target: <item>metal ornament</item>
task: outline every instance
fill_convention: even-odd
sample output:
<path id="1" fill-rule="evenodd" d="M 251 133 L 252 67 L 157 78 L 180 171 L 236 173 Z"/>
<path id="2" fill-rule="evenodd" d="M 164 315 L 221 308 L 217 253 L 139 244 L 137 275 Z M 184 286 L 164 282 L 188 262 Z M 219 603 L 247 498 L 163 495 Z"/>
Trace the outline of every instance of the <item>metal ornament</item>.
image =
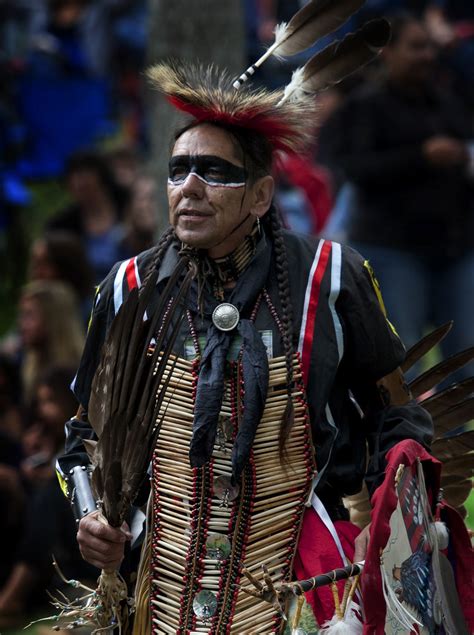
<path id="1" fill-rule="evenodd" d="M 222 452 L 227 453 L 226 443 L 232 440 L 233 431 L 233 427 L 232 422 L 230 417 L 226 415 L 220 415 L 218 420 L 217 439 L 217 443 L 218 447 Z"/>
<path id="2" fill-rule="evenodd" d="M 214 310 L 212 316 L 213 324 L 220 330 L 225 332 L 233 330 L 238 324 L 240 317 L 237 307 L 230 303 L 220 303 Z"/>
<path id="3" fill-rule="evenodd" d="M 230 555 L 231 549 L 231 544 L 229 539 L 226 535 L 217 533 L 210 533 L 207 538 L 206 543 L 207 556 L 212 559 L 220 560 L 224 560 Z"/>
<path id="4" fill-rule="evenodd" d="M 193 611 L 196 616 L 206 622 L 212 618 L 216 612 L 217 608 L 217 599 L 214 593 L 209 590 L 202 590 L 193 598 Z"/>
<path id="5" fill-rule="evenodd" d="M 73 513 L 78 524 L 81 518 L 97 508 L 97 505 L 91 489 L 90 478 L 90 474 L 85 466 L 76 466 L 70 470 L 68 478 L 69 485 L 68 488 L 71 492 L 70 500 L 72 505 Z"/>
<path id="6" fill-rule="evenodd" d="M 233 485 L 229 476 L 224 475 L 220 475 L 214 478 L 213 487 L 214 494 L 218 499 L 222 501 L 221 504 L 222 507 L 227 507 L 228 503 L 236 499 L 239 493 L 240 488 L 239 484 Z"/>

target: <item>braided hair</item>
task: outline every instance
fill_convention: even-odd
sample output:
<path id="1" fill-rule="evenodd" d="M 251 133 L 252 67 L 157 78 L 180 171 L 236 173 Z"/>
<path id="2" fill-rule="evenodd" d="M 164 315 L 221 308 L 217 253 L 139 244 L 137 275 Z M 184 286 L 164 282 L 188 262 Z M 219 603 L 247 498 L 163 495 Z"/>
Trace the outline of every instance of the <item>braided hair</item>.
<path id="1" fill-rule="evenodd" d="M 176 238 L 174 228 L 170 226 L 161 236 L 157 244 L 153 250 L 153 255 L 150 263 L 145 273 L 142 284 L 140 288 L 140 292 L 145 288 L 152 273 L 160 267 L 164 255 L 169 246 Z"/>
<path id="2" fill-rule="evenodd" d="M 279 449 L 280 457 L 284 457 L 285 449 L 285 444 L 293 423 L 293 408 L 292 393 L 294 381 L 293 376 L 293 356 L 294 352 L 293 339 L 293 308 L 291 300 L 288 262 L 286 248 L 284 243 L 281 219 L 276 208 L 273 204 L 264 218 L 267 229 L 272 237 L 274 248 L 274 260 L 281 311 L 280 319 L 281 325 L 281 334 L 286 364 L 286 384 L 288 397 L 286 406 L 280 426 L 279 441 Z"/>

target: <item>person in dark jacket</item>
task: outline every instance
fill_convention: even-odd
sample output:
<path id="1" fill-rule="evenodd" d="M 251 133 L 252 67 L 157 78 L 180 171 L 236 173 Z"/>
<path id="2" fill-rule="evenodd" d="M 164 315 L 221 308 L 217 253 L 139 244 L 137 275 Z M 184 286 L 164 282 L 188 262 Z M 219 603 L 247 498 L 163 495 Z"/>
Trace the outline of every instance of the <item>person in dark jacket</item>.
<path id="1" fill-rule="evenodd" d="M 428 324 L 438 325 L 453 318 L 454 326 L 450 335 L 443 343 L 443 354 L 448 355 L 474 344 L 474 323 L 471 318 L 474 310 L 474 135 L 470 118 L 457 97 L 436 82 L 435 50 L 422 23 L 405 13 L 392 19 L 392 40 L 383 53 L 385 75 L 384 80 L 368 82 L 355 91 L 324 125 L 320 134 L 320 155 L 322 160 L 345 180 L 351 192 L 346 211 L 345 226 L 347 241 L 370 260 L 381 283 L 388 312 L 407 346 L 416 342 Z M 471 365 L 458 372 L 457 379 L 470 376 L 473 370 Z"/>

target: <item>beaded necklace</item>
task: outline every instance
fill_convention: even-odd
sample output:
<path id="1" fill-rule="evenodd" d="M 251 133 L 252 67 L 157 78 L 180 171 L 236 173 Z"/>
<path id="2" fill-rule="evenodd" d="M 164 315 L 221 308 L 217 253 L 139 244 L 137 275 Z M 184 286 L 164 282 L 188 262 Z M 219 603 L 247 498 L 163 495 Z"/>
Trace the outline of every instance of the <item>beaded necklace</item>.
<path id="1" fill-rule="evenodd" d="M 227 255 L 216 259 L 212 259 L 205 256 L 203 259 L 203 264 L 202 273 L 205 274 L 212 286 L 213 295 L 220 300 L 224 300 L 225 290 L 226 286 L 230 283 L 236 282 L 239 277 L 246 268 L 255 254 L 258 242 L 260 238 L 259 224 L 257 222 L 249 235 L 245 237 L 243 241 L 234 251 Z"/>

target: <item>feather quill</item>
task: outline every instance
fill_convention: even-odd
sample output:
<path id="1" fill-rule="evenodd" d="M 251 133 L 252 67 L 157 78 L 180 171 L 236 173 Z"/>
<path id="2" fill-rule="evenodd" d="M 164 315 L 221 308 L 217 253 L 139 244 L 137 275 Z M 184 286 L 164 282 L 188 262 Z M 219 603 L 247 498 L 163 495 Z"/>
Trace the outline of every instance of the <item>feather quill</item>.
<path id="1" fill-rule="evenodd" d="M 474 397 L 470 397 L 473 391 L 474 378 L 470 378 L 452 386 L 420 403 L 432 413 L 434 428 L 434 439 L 431 449 L 432 455 L 442 462 L 441 486 L 445 500 L 460 513 L 463 518 L 467 514 L 463 506 L 471 491 L 474 465 L 474 425 L 471 421 L 474 417 Z"/>
<path id="2" fill-rule="evenodd" d="M 463 432 L 453 437 L 444 437 L 436 439 L 433 443 L 431 447 L 432 454 L 438 459 L 443 462 L 451 458 L 463 455 L 474 450 L 474 429 L 465 430 L 463 425 Z"/>
<path id="3" fill-rule="evenodd" d="M 334 31 L 346 22 L 350 16 L 354 13 L 364 4 L 365 0 L 311 0 L 295 14 L 288 23 L 282 23 L 275 28 L 275 41 L 260 58 L 251 66 L 233 83 L 233 87 L 237 89 L 253 75 L 256 69 L 267 59 L 272 55 L 283 57 L 294 55 L 308 48 L 320 38 Z"/>
<path id="4" fill-rule="evenodd" d="M 464 424 L 474 418 L 474 397 L 470 397 L 440 413 L 434 418 L 434 435 L 435 439 L 442 437 L 454 429 Z"/>
<path id="5" fill-rule="evenodd" d="M 421 375 L 410 383 L 409 386 L 413 397 L 418 397 L 435 386 L 442 381 L 452 373 L 462 367 L 474 358 L 474 346 L 444 360 Z"/>
<path id="6" fill-rule="evenodd" d="M 350 33 L 341 40 L 334 42 L 313 56 L 304 66 L 293 73 L 291 81 L 285 88 L 284 96 L 281 102 L 298 100 L 307 93 L 314 93 L 325 89 L 341 81 L 346 77 L 374 59 L 380 52 L 388 41 L 390 34 L 390 25 L 385 19 L 377 19 L 367 23 L 354 33 Z"/>
<path id="7" fill-rule="evenodd" d="M 463 507 L 472 490 L 472 478 L 464 477 L 466 478 L 456 478 L 450 477 L 444 481 L 442 480 L 443 494 L 446 501 L 460 513 L 462 517 L 466 517 L 466 509 Z"/>
<path id="8" fill-rule="evenodd" d="M 474 376 L 461 382 L 455 383 L 427 398 L 418 401 L 432 416 L 434 429 L 434 439 L 431 449 L 432 455 L 442 462 L 441 487 L 445 500 L 464 517 L 466 513 L 463 504 L 471 492 L 474 463 L 474 425 L 471 421 L 474 417 Z M 474 348 L 469 348 L 439 363 L 412 381 L 409 386 L 412 394 L 415 398 L 432 389 L 452 373 L 466 364 L 474 358 Z M 452 322 L 448 322 L 431 332 L 409 349 L 401 368 L 405 372 L 410 368 L 445 337 L 452 327 Z"/>
<path id="9" fill-rule="evenodd" d="M 458 476 L 472 478 L 474 475 L 474 453 L 470 453 L 463 456 L 460 456 L 450 459 L 443 464 L 443 470 L 446 478 Z"/>
<path id="10" fill-rule="evenodd" d="M 453 324 L 453 320 L 442 325 L 429 333 L 415 344 L 407 351 L 404 362 L 401 365 L 401 370 L 405 373 L 428 352 L 444 339 L 451 329 Z"/>
<path id="11" fill-rule="evenodd" d="M 451 407 L 459 403 L 474 392 L 474 376 L 467 379 L 451 385 L 445 389 L 419 402 L 432 416 L 434 418 Z"/>

